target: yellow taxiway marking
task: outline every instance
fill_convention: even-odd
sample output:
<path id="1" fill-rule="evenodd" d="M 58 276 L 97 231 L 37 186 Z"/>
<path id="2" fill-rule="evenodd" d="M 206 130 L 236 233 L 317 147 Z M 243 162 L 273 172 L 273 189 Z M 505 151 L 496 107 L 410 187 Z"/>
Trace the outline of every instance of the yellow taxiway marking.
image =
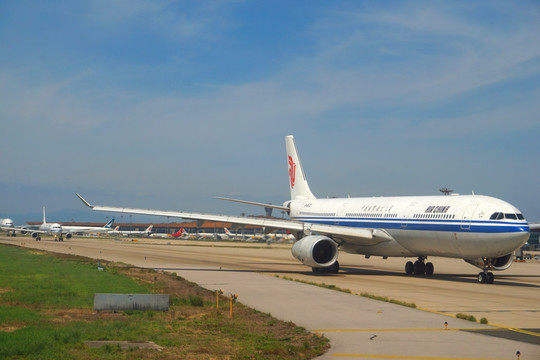
<path id="1" fill-rule="evenodd" d="M 507 330 L 511 331 L 525 334 L 533 336 L 540 337 L 540 333 L 530 331 L 517 328 L 509 327 L 501 325 L 493 324 L 489 324 L 496 327 L 499 329 L 503 330 Z"/>
<path id="2" fill-rule="evenodd" d="M 540 333 L 538 333 L 521 329 L 490 323 L 488 324 L 499 329 L 507 330 L 521 333 L 533 336 L 540 337 Z M 433 313 L 450 317 L 457 318 L 454 314 L 445 313 L 425 308 L 416 308 L 419 310 Z"/>
<path id="3" fill-rule="evenodd" d="M 446 329 L 442 328 L 432 329 L 421 328 L 419 329 L 314 329 L 311 331 L 318 332 L 423 332 L 442 331 L 440 332 L 449 331 L 498 331 L 501 329 L 495 328 L 462 328 Z"/>
<path id="4" fill-rule="evenodd" d="M 382 359 L 394 359 L 417 360 L 503 360 L 501 359 L 477 358 L 447 357 L 425 356 L 415 356 L 393 355 L 385 355 L 363 354 L 345 354 L 337 353 L 332 355 L 334 357 L 340 357 L 359 358 Z"/>
<path id="5" fill-rule="evenodd" d="M 466 331 L 470 332 L 475 331 L 502 331 L 506 330 L 525 334 L 531 336 L 540 337 L 540 333 L 530 331 L 517 328 L 514 328 L 497 325 L 489 324 L 495 326 L 491 328 L 450 328 L 446 329 L 442 328 L 436 329 L 313 329 L 312 331 L 321 333 L 342 332 L 371 332 L 369 333 L 378 332 L 433 332 L 458 331 Z"/>

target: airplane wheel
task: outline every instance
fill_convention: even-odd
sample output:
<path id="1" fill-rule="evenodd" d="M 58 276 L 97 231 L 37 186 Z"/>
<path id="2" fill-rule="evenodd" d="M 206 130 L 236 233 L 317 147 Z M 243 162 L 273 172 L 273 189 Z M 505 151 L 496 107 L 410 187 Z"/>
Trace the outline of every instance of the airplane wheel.
<path id="1" fill-rule="evenodd" d="M 494 280 L 494 276 L 492 272 L 488 272 L 487 274 L 486 283 L 489 284 L 493 284 Z"/>
<path id="2" fill-rule="evenodd" d="M 417 275 L 421 275 L 425 274 L 425 265 L 424 263 L 420 261 L 416 261 L 414 264 L 414 274 Z"/>
<path id="3" fill-rule="evenodd" d="M 478 282 L 481 284 L 485 284 L 487 281 L 487 276 L 484 272 L 480 272 L 478 275 Z"/>
<path id="4" fill-rule="evenodd" d="M 434 271 L 434 266 L 431 262 L 427 262 L 425 266 L 425 274 L 428 275 L 433 275 Z"/>
<path id="5" fill-rule="evenodd" d="M 332 273 L 336 274 L 339 273 L 339 263 L 337 260 L 334 264 L 329 267 L 329 272 Z"/>
<path id="6" fill-rule="evenodd" d="M 408 261 L 405 266 L 405 270 L 406 274 L 411 275 L 414 273 L 414 264 L 410 261 Z"/>

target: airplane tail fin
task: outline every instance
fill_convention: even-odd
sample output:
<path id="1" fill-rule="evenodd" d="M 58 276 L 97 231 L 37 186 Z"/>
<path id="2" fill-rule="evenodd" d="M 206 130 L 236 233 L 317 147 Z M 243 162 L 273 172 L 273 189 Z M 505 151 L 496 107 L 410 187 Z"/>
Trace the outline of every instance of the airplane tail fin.
<path id="1" fill-rule="evenodd" d="M 292 200 L 313 199 L 317 198 L 312 193 L 310 189 L 304 173 L 296 147 L 293 135 L 285 136 L 287 157 L 289 172 L 289 183 Z"/>
<path id="2" fill-rule="evenodd" d="M 146 233 L 150 233 L 152 231 L 153 225 L 150 225 L 145 231 Z"/>
<path id="3" fill-rule="evenodd" d="M 114 223 L 115 219 L 113 218 L 107 222 L 104 227 L 104 228 L 111 229 Z"/>
<path id="4" fill-rule="evenodd" d="M 172 234 L 171 236 L 176 237 L 183 237 L 185 232 L 184 229 L 185 228 L 180 228 L 177 232 Z"/>

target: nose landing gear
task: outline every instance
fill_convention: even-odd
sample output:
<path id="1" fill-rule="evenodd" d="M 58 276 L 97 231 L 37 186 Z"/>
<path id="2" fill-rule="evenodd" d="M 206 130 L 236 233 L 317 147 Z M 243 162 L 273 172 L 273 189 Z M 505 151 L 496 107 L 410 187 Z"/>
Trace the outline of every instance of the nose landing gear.
<path id="1" fill-rule="evenodd" d="M 493 266 L 491 260 L 487 258 L 482 258 L 484 265 L 483 271 L 478 274 L 478 282 L 481 284 L 493 284 L 494 280 L 494 276 L 492 272 L 489 270 L 492 270 Z"/>

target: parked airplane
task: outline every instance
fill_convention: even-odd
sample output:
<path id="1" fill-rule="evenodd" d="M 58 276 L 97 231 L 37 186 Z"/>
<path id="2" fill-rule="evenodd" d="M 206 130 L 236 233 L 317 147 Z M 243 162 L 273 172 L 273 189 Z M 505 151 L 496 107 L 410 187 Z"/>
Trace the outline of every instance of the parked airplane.
<path id="1" fill-rule="evenodd" d="M 8 236 L 16 236 L 15 233 L 13 220 L 8 218 L 4 218 L 6 219 L 0 219 L 0 230 L 2 231 L 6 231 Z"/>
<path id="2" fill-rule="evenodd" d="M 162 233 L 153 233 L 149 235 L 150 237 L 161 238 L 168 238 L 172 237 L 177 238 L 181 238 L 184 236 L 185 232 L 184 233 L 184 228 L 180 228 L 177 232 L 172 234 Z"/>
<path id="3" fill-rule="evenodd" d="M 117 236 L 123 236 L 142 237 L 146 237 L 150 236 L 153 226 L 154 225 L 151 225 L 143 231 L 129 231 L 119 230 L 119 226 L 118 226 L 114 229 L 107 232 L 108 235 Z"/>
<path id="4" fill-rule="evenodd" d="M 171 236 L 176 238 L 180 238 L 184 236 L 185 236 L 185 232 L 184 228 L 180 228 L 178 232 L 175 233 L 170 235 Z"/>
<path id="5" fill-rule="evenodd" d="M 299 240 L 293 245 L 292 255 L 317 273 L 334 273 L 339 272 L 338 247 L 349 253 L 387 257 L 417 257 L 416 262 L 408 261 L 405 266 L 406 274 L 431 275 L 434 271 L 433 263 L 424 261 L 430 256 L 460 258 L 482 270 L 478 275 L 478 283 L 493 283 L 494 277 L 492 270 L 504 270 L 512 265 L 514 251 L 525 243 L 529 237 L 529 225 L 519 210 L 510 204 L 497 198 L 475 195 L 344 198 L 317 199 L 310 189 L 300 162 L 293 136 L 285 136 L 291 198 L 281 206 L 232 199 L 228 200 L 287 211 L 291 220 L 282 219 L 252 218 L 172 211 L 153 210 L 93 205 L 77 195 L 87 206 L 96 211 L 116 212 L 202 220 L 219 221 L 291 230 Z"/>
<path id="6" fill-rule="evenodd" d="M 61 225 L 64 233 L 73 235 L 76 234 L 106 234 L 111 230 L 115 220 L 114 218 L 107 222 L 104 226 L 100 227 L 82 226 L 74 226 L 76 225 L 71 226 Z"/>

